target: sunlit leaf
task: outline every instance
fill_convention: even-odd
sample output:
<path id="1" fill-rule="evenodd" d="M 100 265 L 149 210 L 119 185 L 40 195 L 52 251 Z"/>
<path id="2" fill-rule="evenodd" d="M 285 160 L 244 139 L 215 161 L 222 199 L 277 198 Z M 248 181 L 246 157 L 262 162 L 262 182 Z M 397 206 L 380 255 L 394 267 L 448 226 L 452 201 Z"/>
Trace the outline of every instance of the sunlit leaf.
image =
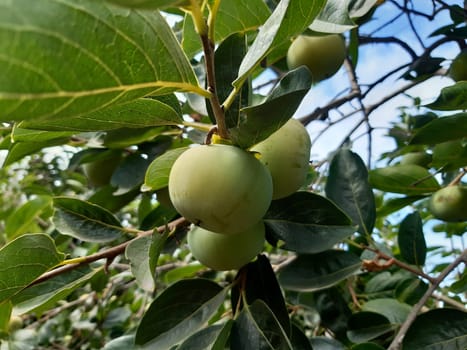
<path id="1" fill-rule="evenodd" d="M 185 147 L 170 150 L 166 152 L 162 155 L 158 157 L 151 163 L 147 169 L 145 176 L 144 186 L 144 190 L 150 190 L 154 191 L 167 187 L 169 175 L 171 168 L 173 164 L 176 160 L 183 152 L 188 149 Z"/>
<path id="2" fill-rule="evenodd" d="M 409 305 L 390 298 L 381 298 L 377 299 L 373 299 L 364 304 L 362 308 L 363 311 L 368 311 L 378 313 L 384 315 L 391 323 L 402 324 L 406 319 L 411 309 Z"/>
<path id="3" fill-rule="evenodd" d="M 357 25 L 351 20 L 349 10 L 349 5 L 352 0 L 328 0 L 325 6 L 319 14 L 311 24 L 310 27 L 313 31 L 327 33 L 341 33 L 351 29 Z"/>

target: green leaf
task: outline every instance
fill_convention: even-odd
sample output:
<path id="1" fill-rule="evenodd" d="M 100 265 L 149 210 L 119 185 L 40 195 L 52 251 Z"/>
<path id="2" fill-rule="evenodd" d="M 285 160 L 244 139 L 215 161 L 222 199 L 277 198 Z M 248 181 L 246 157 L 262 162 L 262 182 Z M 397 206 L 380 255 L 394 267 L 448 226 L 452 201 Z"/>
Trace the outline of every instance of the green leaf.
<path id="1" fill-rule="evenodd" d="M 155 288 L 155 268 L 162 248 L 169 233 L 160 234 L 156 231 L 150 236 L 144 236 L 134 240 L 128 245 L 125 251 L 125 256 L 130 262 L 131 273 L 134 275 L 139 287 L 149 292 L 153 292 Z"/>
<path id="2" fill-rule="evenodd" d="M 188 147 L 183 147 L 170 150 L 153 160 L 147 169 L 145 176 L 144 186 L 144 190 L 149 191 L 155 191 L 163 188 L 168 186 L 168 181 L 171 168 L 173 164 L 180 155 L 188 149 Z"/>
<path id="3" fill-rule="evenodd" d="M 233 286 L 231 293 L 231 304 L 234 305 L 234 310 L 240 310 L 239 306 L 241 306 L 243 301 L 250 304 L 259 299 L 264 301 L 271 310 L 287 335 L 290 335 L 290 321 L 287 309 L 283 295 L 275 274 L 267 257 L 263 255 L 259 255 L 255 261 L 248 264 L 238 272 L 237 277 L 243 283 L 238 283 Z"/>
<path id="4" fill-rule="evenodd" d="M 239 69 L 238 77 L 233 83 L 238 89 L 243 83 L 253 71 L 268 54 L 276 48 L 287 42 L 288 39 L 303 32 L 318 14 L 325 4 L 325 0 L 293 0 L 284 0 L 279 2 L 273 13 L 269 17 L 266 22 L 262 25 L 256 38 L 245 56 Z"/>
<path id="5" fill-rule="evenodd" d="M 327 0 L 325 7 L 321 11 L 317 17 L 311 24 L 309 28 L 314 31 L 318 32 L 327 33 L 342 33 L 351 29 L 357 25 L 351 20 L 349 10 L 349 3 L 353 0 Z"/>
<path id="6" fill-rule="evenodd" d="M 68 295 L 88 281 L 102 269 L 92 269 L 88 266 L 83 266 L 72 271 L 57 276 L 44 282 L 34 285 L 23 290 L 14 296 L 12 299 L 14 306 L 14 314 L 20 314 L 35 313 L 40 314 L 50 309 L 63 300 L 65 300 Z"/>
<path id="7" fill-rule="evenodd" d="M 359 258 L 353 254 L 345 251 L 335 250 L 330 250 L 316 254 L 307 254 L 299 255 L 290 263 L 280 270 L 279 275 L 279 280 L 284 289 L 298 291 L 314 291 L 330 287 L 335 284 L 358 272 L 361 266 L 361 262 Z"/>
<path id="8" fill-rule="evenodd" d="M 0 78 L 0 105 L 2 121 L 76 117 L 88 114 L 102 108 L 131 101 L 147 95 L 161 95 L 178 90 L 187 90 L 202 93 L 190 64 L 180 47 L 176 38 L 163 17 L 156 11 L 135 11 L 104 4 L 100 1 L 85 0 L 73 1 L 44 0 L 40 2 L 0 0 L 0 54 L 3 64 L 3 73 Z"/>
<path id="9" fill-rule="evenodd" d="M 118 5 L 123 6 L 130 8 L 155 9 L 160 8 L 179 6 L 189 5 L 191 1 L 187 0 L 105 0 Z"/>
<path id="10" fill-rule="evenodd" d="M 415 195 L 413 196 L 402 197 L 396 198 L 390 198 L 384 202 L 382 206 L 377 209 L 377 217 L 383 217 L 393 213 L 413 203 L 426 197 L 422 195 Z"/>
<path id="11" fill-rule="evenodd" d="M 358 226 L 358 232 L 370 234 L 373 230 L 376 218 L 376 206 L 373 193 L 368 181 L 368 171 L 361 158 L 355 153 L 347 149 L 340 149 L 334 156 L 330 164 L 329 174 L 325 188 L 326 196 L 339 206 L 345 212 L 351 217 L 354 224 Z"/>
<path id="12" fill-rule="evenodd" d="M 356 343 L 360 343 L 372 340 L 391 331 L 395 331 L 395 328 L 389 321 L 386 317 L 380 314 L 372 312 L 364 312 L 366 311 L 353 314 L 349 319 L 347 335 L 350 341 Z"/>
<path id="13" fill-rule="evenodd" d="M 12 310 L 12 306 L 11 302 L 2 302 L 4 303 L 0 303 L 0 334 L 5 333 L 7 333 L 9 329 L 9 323 Z"/>
<path id="14" fill-rule="evenodd" d="M 39 196 L 30 200 L 19 207 L 11 214 L 7 217 L 4 230 L 7 236 L 10 240 L 16 237 L 29 231 L 31 232 L 29 228 L 35 227 L 34 225 L 37 219 L 42 212 L 47 209 L 51 207 L 52 201 L 50 197 L 46 196 Z"/>
<path id="15" fill-rule="evenodd" d="M 411 305 L 415 305 L 426 292 L 428 288 L 428 285 L 420 279 L 416 278 L 408 278 L 398 283 L 394 292 L 395 297 L 401 302 Z"/>
<path id="16" fill-rule="evenodd" d="M 447 171 L 452 170 L 456 170 L 467 165 L 467 144 L 462 140 L 452 140 L 435 145 L 433 152 L 433 156 L 431 166 L 439 168 L 443 167 L 443 170 Z"/>
<path id="17" fill-rule="evenodd" d="M 423 167 L 416 165 L 396 165 L 388 167 L 371 170 L 369 173 L 369 181 L 374 188 L 387 192 L 400 193 L 410 195 L 428 194 L 437 191 L 440 187 L 437 181 L 429 171 Z"/>
<path id="18" fill-rule="evenodd" d="M 313 348 L 312 348 L 309 340 L 305 333 L 297 326 L 294 324 L 292 324 L 292 330 L 290 340 L 293 349 L 296 350 L 313 350 Z"/>
<path id="19" fill-rule="evenodd" d="M 403 349 L 419 349 L 442 350 L 452 350 L 465 349 L 467 346 L 467 313 L 459 310 L 451 309 L 436 309 L 428 311 L 418 316 L 407 332 L 403 340 Z"/>
<path id="20" fill-rule="evenodd" d="M 418 130 L 410 141 L 411 144 L 426 144 L 430 145 L 463 138 L 467 135 L 467 113 L 459 113 L 456 114 L 435 119 L 428 123 Z"/>
<path id="21" fill-rule="evenodd" d="M 218 43 L 235 33 L 244 33 L 255 30 L 265 22 L 271 12 L 263 0 L 237 0 L 235 1 L 221 1 L 217 13 L 214 31 L 215 42 Z M 183 32 L 182 45 L 184 50 L 191 59 L 202 50 L 202 46 L 199 35 L 195 32 L 193 21 L 191 15 L 186 15 L 183 25 Z"/>
<path id="22" fill-rule="evenodd" d="M 63 260 L 65 255 L 57 251 L 56 247 L 52 239 L 47 234 L 25 234 L 12 241 L 0 249 L 0 304 L 14 295 L 26 287 L 37 278 L 58 264 Z"/>
<path id="23" fill-rule="evenodd" d="M 136 333 L 135 343 L 138 345 L 144 345 L 144 348 L 161 350 L 169 349 L 174 345 L 181 342 L 189 336 L 197 331 L 209 320 L 223 302 L 227 291 L 223 289 L 217 284 L 209 280 L 203 279 L 189 279 L 185 280 L 181 280 L 170 286 L 166 289 L 153 301 L 143 317 Z"/>
<path id="24" fill-rule="evenodd" d="M 326 336 L 317 336 L 319 337 L 314 337 L 310 339 L 311 345 L 312 343 L 313 350 L 347 350 L 347 347 L 344 347 L 344 345 L 338 341 L 334 339 L 330 338 Z"/>
<path id="25" fill-rule="evenodd" d="M 224 324 L 216 324 L 203 329 L 195 333 L 184 341 L 176 350 L 224 350 L 226 347 L 230 333 L 232 327 L 233 321 L 229 320 Z"/>
<path id="26" fill-rule="evenodd" d="M 420 266 L 424 265 L 426 257 L 427 248 L 423 231 L 423 223 L 419 213 L 414 211 L 413 213 L 409 214 L 404 218 L 399 227 L 398 238 L 398 243 L 401 255 L 404 260 L 410 264 Z"/>
<path id="27" fill-rule="evenodd" d="M 129 335 L 124 335 L 113 339 L 107 343 L 105 345 L 102 349 L 105 350 L 129 350 L 127 349 L 138 350 L 139 348 L 140 347 L 135 347 L 134 342 L 135 337 L 134 333 Z"/>
<path id="28" fill-rule="evenodd" d="M 296 111 L 302 100 L 309 90 L 311 86 L 311 73 L 306 67 L 300 67 L 287 73 L 280 81 L 263 103 L 242 109 L 244 116 L 239 120 L 237 125 L 229 130 L 233 143 L 243 148 L 247 148 L 256 144 L 262 141 L 286 123 L 293 115 Z"/>
<path id="29" fill-rule="evenodd" d="M 403 303 L 391 298 L 380 298 L 378 299 L 373 299 L 364 304 L 362 308 L 363 311 L 368 311 L 378 313 L 385 316 L 391 323 L 402 324 L 406 319 L 411 309 L 410 305 Z"/>
<path id="30" fill-rule="evenodd" d="M 122 162 L 118 166 L 113 173 L 110 182 L 111 185 L 117 188 L 114 195 L 120 195 L 131 191 L 136 188 L 139 188 L 142 184 L 144 180 L 144 176 L 147 169 L 150 163 L 150 160 L 138 153 L 134 153 L 124 158 Z M 163 152 L 165 149 L 160 151 Z"/>
<path id="31" fill-rule="evenodd" d="M 350 17 L 353 18 L 359 18 L 364 16 L 370 13 L 378 3 L 378 0 L 351 0 L 349 3 L 349 9 Z"/>
<path id="32" fill-rule="evenodd" d="M 120 237 L 124 231 L 120 223 L 112 213 L 101 207 L 92 203 L 69 197 L 55 197 L 54 202 L 55 212 L 53 218 L 53 222 L 56 228 L 60 233 L 74 237 L 84 241 L 97 242 L 108 242 Z"/>
<path id="33" fill-rule="evenodd" d="M 94 131 L 113 130 L 121 128 L 138 128 L 151 127 L 165 125 L 175 125 L 184 123 L 180 111 L 171 102 L 168 96 L 175 98 L 174 95 L 169 95 L 150 98 L 141 98 L 125 103 L 116 105 L 93 112 L 77 116 L 65 118 L 54 118 L 24 121 L 19 124 L 22 128 L 49 130 L 70 130 L 76 132 L 85 132 Z"/>
<path id="34" fill-rule="evenodd" d="M 63 131 L 56 132 L 50 131 L 42 131 L 26 129 L 21 127 L 21 123 L 14 126 L 13 131 L 11 135 L 11 139 L 13 143 L 20 142 L 32 142 L 36 143 L 43 142 L 49 142 L 53 140 L 61 140 L 62 143 L 67 141 L 74 133 L 73 132 Z"/>
<path id="35" fill-rule="evenodd" d="M 386 349 L 377 344 L 373 343 L 361 343 L 351 347 L 351 350 L 384 350 Z"/>
<path id="36" fill-rule="evenodd" d="M 436 100 L 432 103 L 427 105 L 426 107 L 436 110 L 450 111 L 454 110 L 458 110 L 467 109 L 467 81 L 461 81 L 451 86 L 446 87 L 442 89 L 440 94 Z"/>
<path id="37" fill-rule="evenodd" d="M 355 232 L 355 227 L 351 226 L 351 220 L 336 205 L 326 198 L 310 192 L 297 192 L 285 198 L 273 201 L 264 218 L 268 234 L 272 234 L 274 238 L 284 242 L 282 248 L 302 253 L 318 253 L 329 249 L 350 235 Z"/>
<path id="38" fill-rule="evenodd" d="M 232 330 L 231 337 L 231 350 L 244 350 L 248 349 L 263 350 L 292 350 L 292 346 L 280 324 L 270 309 L 264 301 L 258 299 L 250 305 L 245 307 L 235 320 Z"/>

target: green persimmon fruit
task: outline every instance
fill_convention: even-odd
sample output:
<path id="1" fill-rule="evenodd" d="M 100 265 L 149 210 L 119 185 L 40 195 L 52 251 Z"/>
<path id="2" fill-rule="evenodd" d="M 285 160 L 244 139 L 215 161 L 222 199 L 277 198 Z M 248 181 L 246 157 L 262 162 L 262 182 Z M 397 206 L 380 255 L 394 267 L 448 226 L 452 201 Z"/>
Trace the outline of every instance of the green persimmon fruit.
<path id="1" fill-rule="evenodd" d="M 404 154 L 400 162 L 400 164 L 405 165 L 409 164 L 418 165 L 424 167 L 428 167 L 432 160 L 432 155 L 425 152 L 411 152 Z"/>
<path id="2" fill-rule="evenodd" d="M 430 199 L 429 208 L 434 217 L 449 222 L 459 222 L 467 220 L 467 187 L 456 185 L 448 186 L 441 189 L 434 193 Z"/>
<path id="3" fill-rule="evenodd" d="M 272 197 L 272 180 L 268 169 L 252 154 L 232 145 L 212 144 L 193 147 L 181 154 L 174 163 L 169 175 L 169 194 L 172 202 L 177 211 L 189 221 L 205 229 L 228 234 L 244 231 L 259 221 L 265 214 L 270 204 Z"/>
<path id="4" fill-rule="evenodd" d="M 287 123 L 267 138 L 267 139 L 252 147 L 251 151 L 258 152 L 260 161 L 265 164 L 271 173 L 273 184 L 273 199 L 277 199 L 285 197 L 295 192 L 305 183 L 309 168 L 311 142 L 310 137 L 306 129 L 301 122 L 295 119 L 290 119 Z"/>
<path id="5" fill-rule="evenodd" d="M 467 49 L 465 49 L 459 53 L 453 60 L 449 69 L 449 74 L 452 79 L 457 82 L 459 81 L 463 81 L 467 80 Z"/>
<path id="6" fill-rule="evenodd" d="M 321 36 L 312 36 L 300 35 L 293 41 L 288 50 L 287 55 L 287 62 L 289 69 L 294 69 L 305 64 L 311 72 L 315 83 L 323 80 L 335 74 L 343 64 L 345 58 L 346 52 L 345 42 L 343 36 L 336 34 Z"/>
<path id="7" fill-rule="evenodd" d="M 120 152 L 116 152 L 104 158 L 99 158 L 95 161 L 83 164 L 83 169 L 84 173 L 88 180 L 90 185 L 94 187 L 102 187 L 109 184 L 112 176 L 115 170 L 122 160 L 122 156 Z"/>
<path id="8" fill-rule="evenodd" d="M 262 251 L 265 241 L 265 230 L 264 223 L 261 221 L 244 231 L 233 234 L 225 234 L 213 232 L 193 225 L 188 233 L 187 237 L 188 245 L 194 257 L 204 265 L 212 269 L 222 271 L 235 269 L 239 269 L 250 261 L 258 254 Z"/>

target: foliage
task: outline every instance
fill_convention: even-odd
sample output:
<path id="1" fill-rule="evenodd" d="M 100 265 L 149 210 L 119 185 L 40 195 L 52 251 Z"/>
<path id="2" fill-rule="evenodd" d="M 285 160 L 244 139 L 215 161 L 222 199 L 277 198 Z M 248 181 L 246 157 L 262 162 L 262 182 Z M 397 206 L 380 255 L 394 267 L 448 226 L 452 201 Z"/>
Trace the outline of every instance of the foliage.
<path id="1" fill-rule="evenodd" d="M 4 158 L 0 179 L 0 349 L 243 349 L 463 349 L 467 348 L 467 286 L 465 238 L 467 222 L 446 222 L 435 219 L 429 210 L 430 196 L 444 186 L 467 186 L 463 177 L 467 172 L 467 82 L 449 79 L 449 61 L 466 48 L 467 14 L 460 5 L 434 0 L 419 7 L 415 1 L 341 0 L 206 0 L 0 0 L 0 94 L 1 148 Z M 294 116 L 318 139 L 327 131 L 338 128 L 340 141 L 327 142 L 326 155 L 313 156 L 306 183 L 298 192 L 273 201 L 263 218 L 267 241 L 261 254 L 237 271 L 213 271 L 194 259 L 185 241 L 189 222 L 178 214 L 166 197 L 171 167 L 190 145 L 207 142 L 226 143 L 248 150 L 275 132 Z M 301 35 L 344 34 L 348 54 L 344 64 L 348 83 L 338 82 L 343 91 L 332 91 L 333 98 L 301 116 L 296 113 L 310 94 L 340 75 L 318 83 L 304 66 L 288 71 L 285 56 L 293 38 Z M 408 59 L 385 71 L 386 62 L 377 62 L 381 73 L 368 81 L 359 78 L 368 44 L 386 51 L 395 47 Z M 378 110 L 402 95 L 406 98 L 383 131 L 395 144 L 394 150 L 380 155 L 375 151 Z M 432 156 L 426 167 L 399 162 L 405 154 L 422 151 Z M 98 164 L 107 180 L 94 186 L 83 169 L 89 164 Z M 418 86 L 428 86 L 432 94 L 430 102 L 416 95 Z M 419 34 L 419 26 L 427 22 L 433 27 L 430 35 Z M 439 57 L 446 44 L 457 52 L 451 57 Z M 402 17 L 406 21 L 405 31 L 393 30 Z M 368 149 L 356 147 L 363 131 Z M 411 34 L 418 45 L 409 45 L 402 34 Z M 117 156 L 118 164 L 105 164 L 110 157 Z M 193 178 L 200 174 L 186 173 L 181 177 Z M 445 86 L 439 89 L 440 76 Z"/>

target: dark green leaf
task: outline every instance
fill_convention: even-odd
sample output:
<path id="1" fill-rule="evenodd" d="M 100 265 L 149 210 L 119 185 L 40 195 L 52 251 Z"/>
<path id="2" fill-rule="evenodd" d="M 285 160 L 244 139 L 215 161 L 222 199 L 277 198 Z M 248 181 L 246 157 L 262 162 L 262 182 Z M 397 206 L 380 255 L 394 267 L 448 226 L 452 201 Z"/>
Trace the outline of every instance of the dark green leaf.
<path id="1" fill-rule="evenodd" d="M 144 180 L 145 173 L 151 161 L 145 157 L 137 153 L 134 153 L 124 158 L 122 162 L 118 166 L 113 173 L 110 181 L 111 185 L 118 188 L 114 193 L 116 195 L 121 195 L 129 192 L 136 188 L 139 188 L 142 184 Z"/>
<path id="2" fill-rule="evenodd" d="M 264 218 L 267 230 L 277 239 L 282 240 L 285 244 L 281 248 L 295 251 L 301 253 L 317 253 L 331 248 L 337 243 L 349 236 L 355 231 L 355 227 L 350 226 L 351 221 L 336 205 L 326 198 L 310 192 L 297 192 L 286 198 L 273 201 L 269 209 Z"/>
<path id="3" fill-rule="evenodd" d="M 149 190 L 153 191 L 161 189 L 168 186 L 168 180 L 171 168 L 173 164 L 176 160 L 183 152 L 187 150 L 187 147 L 183 147 L 170 150 L 166 152 L 152 161 L 148 168 L 145 175 L 144 190 Z"/>
<path id="4" fill-rule="evenodd" d="M 352 218 L 354 224 L 358 226 L 358 232 L 370 234 L 372 232 L 376 218 L 376 206 L 373 193 L 368 181 L 368 172 L 361 158 L 355 153 L 347 149 L 342 149 L 335 154 L 331 162 L 328 177 L 325 188 L 326 196 L 339 206 L 345 212 Z"/>
<path id="5" fill-rule="evenodd" d="M 148 95 L 161 95 L 177 90 L 201 91 L 189 61 L 183 53 L 175 36 L 163 17 L 156 11 L 135 11 L 107 5 L 101 1 L 86 0 L 74 1 L 69 0 L 63 1 L 45 0 L 40 2 L 24 0 L 0 0 L 0 54 L 3 64 L 3 73 L 0 79 L 0 107 L 3 121 L 18 120 L 34 120 L 46 118 L 62 118 L 82 116 L 102 108 L 130 101 Z"/>
<path id="6" fill-rule="evenodd" d="M 262 141 L 286 123 L 293 115 L 311 86 L 311 75 L 308 69 L 304 67 L 300 67 L 295 70 L 290 71 L 281 80 L 264 102 L 258 105 L 245 108 L 242 111 L 244 114 L 235 127 L 230 129 L 231 138 L 233 142 L 243 148 L 247 148 Z"/>
<path id="7" fill-rule="evenodd" d="M 426 168 L 416 165 L 397 165 L 388 167 L 371 170 L 369 173 L 369 180 L 372 186 L 377 189 L 388 192 L 399 193 L 410 195 L 428 194 L 437 191 L 440 187 L 438 183 L 431 173 Z"/>
<path id="8" fill-rule="evenodd" d="M 203 279 L 188 279 L 179 281 L 165 289 L 152 303 L 142 319 L 136 333 L 136 337 L 135 341 L 137 345 L 144 345 L 144 348 L 161 350 L 169 349 L 174 345 L 181 342 L 189 336 L 197 331 L 209 320 L 223 302 L 225 297 L 226 291 L 217 284 L 209 280 Z"/>
<path id="9" fill-rule="evenodd" d="M 428 123 L 418 130 L 410 141 L 411 144 L 430 144 L 428 145 L 464 138 L 467 134 L 467 113 L 459 113 L 452 115 L 435 119 Z"/>
<path id="10" fill-rule="evenodd" d="M 359 343 L 368 341 L 374 339 L 391 331 L 395 331 L 395 328 L 389 321 L 386 317 L 380 314 L 372 312 L 359 312 L 352 315 L 349 320 L 347 333 L 349 340 L 355 343 Z"/>
<path id="11" fill-rule="evenodd" d="M 245 306 L 242 311 L 235 320 L 232 329 L 230 342 L 231 341 L 231 350 L 293 350 L 290 342 L 280 324 L 270 309 L 263 301 L 258 299 L 248 306 Z"/>
<path id="12" fill-rule="evenodd" d="M 55 197 L 54 202 L 55 212 L 53 217 L 53 221 L 56 228 L 60 233 L 80 239 L 84 241 L 97 242 L 108 242 L 120 237 L 124 230 L 115 216 L 110 212 L 103 208 L 89 202 L 70 197 Z"/>
<path id="13" fill-rule="evenodd" d="M 411 308 L 408 304 L 402 303 L 394 299 L 388 298 L 381 298 L 377 299 L 373 299 L 364 304 L 362 308 L 363 311 L 368 311 L 380 314 L 384 316 L 392 323 L 398 324 L 402 324 L 406 319 L 411 309 Z"/>
<path id="14" fill-rule="evenodd" d="M 60 117 L 43 120 L 30 120 L 19 123 L 21 127 L 26 128 L 48 130 L 69 130 L 79 132 L 110 130 L 121 128 L 138 128 L 151 127 L 165 125 L 173 125 L 182 124 L 183 120 L 180 113 L 173 105 L 168 103 L 167 96 L 161 96 L 152 98 L 140 98 L 126 103 L 113 106 L 89 113 L 73 117 L 65 118 Z"/>
<path id="15" fill-rule="evenodd" d="M 250 304 L 259 299 L 264 301 L 271 310 L 281 325 L 285 333 L 288 335 L 290 334 L 290 322 L 288 313 L 283 295 L 275 274 L 267 257 L 263 255 L 259 255 L 256 261 L 249 263 L 238 272 L 237 276 L 242 282 L 234 285 L 231 292 L 231 302 L 235 311 L 243 300 Z"/>
<path id="16" fill-rule="evenodd" d="M 347 350 L 347 349 L 343 344 L 336 340 L 325 336 L 317 336 L 319 337 L 314 337 L 310 339 L 311 344 L 313 348 L 313 350 Z"/>
<path id="17" fill-rule="evenodd" d="M 291 331 L 292 329 L 290 340 L 293 350 L 313 350 L 313 349 L 308 338 L 305 334 L 299 327 L 294 324 L 292 324 L 292 326 Z"/>
<path id="18" fill-rule="evenodd" d="M 26 287 L 33 281 L 41 275 L 54 267 L 64 259 L 65 255 L 59 252 L 50 236 L 43 234 L 25 234 L 12 241 L 0 249 L 0 303 L 8 299 Z"/>
<path id="19" fill-rule="evenodd" d="M 287 42 L 288 39 L 303 32 L 323 8 L 325 1 L 321 0 L 315 0 L 311 2 L 308 0 L 282 0 L 277 6 L 274 11 L 264 24 L 262 25 L 258 34 L 245 56 L 239 69 L 238 77 L 233 84 L 237 87 L 241 86 L 250 74 L 271 51 Z"/>
<path id="20" fill-rule="evenodd" d="M 280 270 L 279 275 L 279 281 L 284 288 L 297 291 L 312 291 L 327 288 L 352 275 L 358 272 L 361 266 L 361 262 L 359 258 L 353 254 L 345 251 L 331 250 L 316 254 L 308 254 L 298 255 L 297 258 Z"/>
<path id="21" fill-rule="evenodd" d="M 419 349 L 442 350 L 457 350 L 467 348 L 467 313 L 462 311 L 447 308 L 445 309 L 436 309 L 428 311 L 418 316 L 407 332 L 403 340 L 403 349 Z"/>
<path id="22" fill-rule="evenodd" d="M 448 111 L 455 110 L 467 109 L 467 81 L 461 81 L 451 86 L 446 87 L 441 90 L 441 94 L 438 96 L 437 100 L 426 106 L 429 108 L 436 110 L 450 110 Z"/>
<path id="23" fill-rule="evenodd" d="M 423 266 L 425 262 L 427 249 L 423 229 L 423 224 L 419 212 L 415 212 L 407 215 L 400 224 L 398 235 L 398 243 L 401 255 L 405 261 L 412 265 Z"/>
<path id="24" fill-rule="evenodd" d="M 176 350 L 224 350 L 229 337 L 233 322 L 230 319 L 227 323 L 223 324 L 216 324 L 203 329 L 195 333 L 184 341 Z"/>
<path id="25" fill-rule="evenodd" d="M 426 292 L 428 288 L 427 284 L 421 280 L 417 278 L 408 278 L 408 279 L 401 281 L 396 287 L 394 294 L 398 301 L 411 305 L 415 305 Z"/>
<path id="26" fill-rule="evenodd" d="M 386 349 L 377 344 L 373 343 L 360 343 L 362 344 L 358 344 L 351 347 L 351 350 L 384 350 Z"/>

